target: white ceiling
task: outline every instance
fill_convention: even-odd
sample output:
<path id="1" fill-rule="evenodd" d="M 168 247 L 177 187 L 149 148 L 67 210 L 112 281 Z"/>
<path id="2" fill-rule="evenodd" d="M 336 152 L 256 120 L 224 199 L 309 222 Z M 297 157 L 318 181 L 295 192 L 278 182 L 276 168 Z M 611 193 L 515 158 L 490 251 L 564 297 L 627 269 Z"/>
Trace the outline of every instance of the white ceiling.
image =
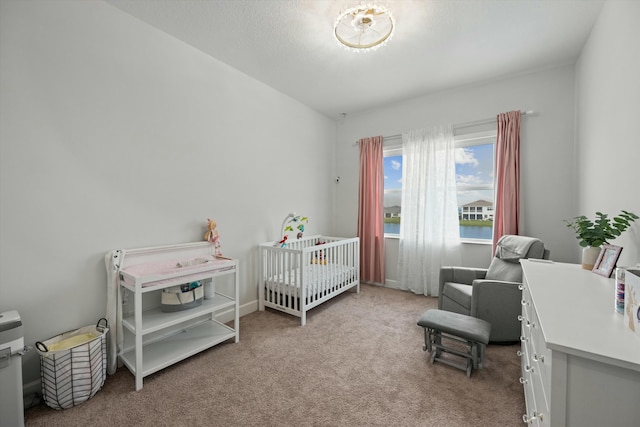
<path id="1" fill-rule="evenodd" d="M 104 0 L 125 12 L 179 39 L 328 116 L 338 118 L 340 114 L 364 110 L 448 88 L 480 82 L 575 61 L 602 7 L 603 0 L 385 0 L 375 3 L 388 6 L 396 21 L 396 32 L 388 44 L 374 52 L 354 53 L 342 49 L 332 36 L 333 22 L 341 10 L 362 3 L 355 0 Z"/>

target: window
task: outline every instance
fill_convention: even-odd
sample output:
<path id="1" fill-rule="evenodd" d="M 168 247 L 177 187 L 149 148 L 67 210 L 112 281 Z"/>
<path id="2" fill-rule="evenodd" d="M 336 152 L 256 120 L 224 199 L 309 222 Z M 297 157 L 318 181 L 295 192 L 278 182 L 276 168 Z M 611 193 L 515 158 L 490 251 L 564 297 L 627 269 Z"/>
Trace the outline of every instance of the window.
<path id="1" fill-rule="evenodd" d="M 460 224 L 460 235 L 463 240 L 492 240 L 494 191 L 493 186 L 494 151 L 496 131 L 491 131 L 460 135 L 456 135 L 456 179 L 458 199 L 458 208 Z M 402 172 L 402 155 L 401 142 L 398 138 L 385 143 L 384 174 L 384 229 L 386 235 L 399 235 L 401 218 Z"/>
<path id="2" fill-rule="evenodd" d="M 394 235 L 399 235 L 400 228 L 401 212 L 402 180 L 402 148 L 397 146 L 388 148 L 385 145 L 384 170 L 384 230 L 385 234 Z"/>

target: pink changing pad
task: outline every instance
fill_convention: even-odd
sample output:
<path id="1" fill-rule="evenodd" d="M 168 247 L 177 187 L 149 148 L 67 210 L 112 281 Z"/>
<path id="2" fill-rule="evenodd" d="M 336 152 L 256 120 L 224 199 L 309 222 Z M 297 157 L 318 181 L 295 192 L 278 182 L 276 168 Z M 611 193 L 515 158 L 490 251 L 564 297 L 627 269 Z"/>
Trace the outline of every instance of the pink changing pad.
<path id="1" fill-rule="evenodd" d="M 235 261 L 226 258 L 216 257 L 210 255 L 196 258 L 205 258 L 207 262 L 181 267 L 177 267 L 178 263 L 189 261 L 189 259 L 181 259 L 150 263 L 142 263 L 123 268 L 121 271 L 121 278 L 126 284 L 134 286 L 139 283 L 142 287 L 152 286 L 170 282 L 179 276 L 184 283 L 188 282 L 190 277 L 198 276 L 211 271 L 224 271 L 235 267 Z"/>

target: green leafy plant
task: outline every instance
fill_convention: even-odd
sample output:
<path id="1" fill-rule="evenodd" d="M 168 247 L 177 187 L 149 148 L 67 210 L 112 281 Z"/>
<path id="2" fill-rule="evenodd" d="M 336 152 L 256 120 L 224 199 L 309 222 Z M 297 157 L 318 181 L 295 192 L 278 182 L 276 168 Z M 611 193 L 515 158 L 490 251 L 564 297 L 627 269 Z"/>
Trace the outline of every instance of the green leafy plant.
<path id="1" fill-rule="evenodd" d="M 599 247 L 604 244 L 608 244 L 610 240 L 614 239 L 622 234 L 636 220 L 640 217 L 633 213 L 623 210 L 620 214 L 610 219 L 607 214 L 600 212 L 596 212 L 596 219 L 593 221 L 583 215 L 575 217 L 569 220 L 564 220 L 568 227 L 574 230 L 578 238 L 580 247 Z"/>

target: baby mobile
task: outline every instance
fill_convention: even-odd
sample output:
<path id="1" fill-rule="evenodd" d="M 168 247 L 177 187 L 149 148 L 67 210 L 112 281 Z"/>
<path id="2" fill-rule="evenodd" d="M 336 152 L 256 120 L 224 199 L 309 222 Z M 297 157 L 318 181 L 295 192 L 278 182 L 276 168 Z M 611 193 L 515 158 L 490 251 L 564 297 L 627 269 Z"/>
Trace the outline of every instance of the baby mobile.
<path id="1" fill-rule="evenodd" d="M 290 212 L 285 218 L 282 224 L 281 228 L 283 237 L 276 245 L 277 246 L 285 247 L 289 236 L 287 233 L 296 233 L 296 238 L 301 239 L 305 230 L 305 225 L 303 224 L 308 224 L 308 217 L 298 215 L 294 212 Z"/>
<path id="2" fill-rule="evenodd" d="M 217 230 L 217 225 L 216 220 L 208 219 L 207 226 L 207 231 L 204 237 L 204 239 L 208 241 L 212 244 L 214 249 L 214 253 L 217 257 L 222 255 L 221 250 L 221 245 L 219 233 Z"/>

